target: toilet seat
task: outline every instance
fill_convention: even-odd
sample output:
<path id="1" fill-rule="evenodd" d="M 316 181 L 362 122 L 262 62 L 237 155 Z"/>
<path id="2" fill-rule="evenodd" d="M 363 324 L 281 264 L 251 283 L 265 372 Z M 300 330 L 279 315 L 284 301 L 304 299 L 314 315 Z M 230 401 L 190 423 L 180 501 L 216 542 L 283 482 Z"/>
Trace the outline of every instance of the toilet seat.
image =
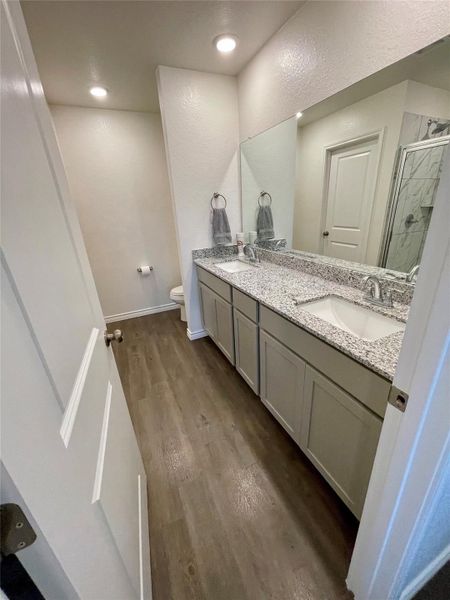
<path id="1" fill-rule="evenodd" d="M 172 289 L 170 293 L 171 296 L 184 296 L 184 293 L 183 286 L 181 285 Z"/>
<path id="2" fill-rule="evenodd" d="M 170 299 L 174 302 L 180 306 L 180 317 L 182 321 L 186 321 L 186 316 L 185 305 L 183 285 L 179 286 L 175 287 L 170 291 Z"/>

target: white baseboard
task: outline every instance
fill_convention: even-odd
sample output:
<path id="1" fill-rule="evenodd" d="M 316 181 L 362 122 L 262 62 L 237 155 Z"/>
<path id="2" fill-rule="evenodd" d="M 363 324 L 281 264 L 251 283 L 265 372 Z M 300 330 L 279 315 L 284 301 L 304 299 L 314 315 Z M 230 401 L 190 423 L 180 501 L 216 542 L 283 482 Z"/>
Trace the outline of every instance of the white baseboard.
<path id="1" fill-rule="evenodd" d="M 187 330 L 187 335 L 188 337 L 191 341 L 205 337 L 209 336 L 208 335 L 207 331 L 204 329 L 192 332 L 188 327 Z"/>
<path id="2" fill-rule="evenodd" d="M 450 545 L 447 545 L 435 559 L 430 562 L 404 589 L 401 594 L 400 600 L 409 600 L 414 597 L 417 592 L 443 567 L 449 559 L 450 553 Z"/>
<path id="3" fill-rule="evenodd" d="M 180 305 L 173 303 L 168 303 L 161 305 L 122 313 L 106 316 L 104 317 L 106 323 L 118 321 L 135 318 L 158 313 L 179 308 Z"/>

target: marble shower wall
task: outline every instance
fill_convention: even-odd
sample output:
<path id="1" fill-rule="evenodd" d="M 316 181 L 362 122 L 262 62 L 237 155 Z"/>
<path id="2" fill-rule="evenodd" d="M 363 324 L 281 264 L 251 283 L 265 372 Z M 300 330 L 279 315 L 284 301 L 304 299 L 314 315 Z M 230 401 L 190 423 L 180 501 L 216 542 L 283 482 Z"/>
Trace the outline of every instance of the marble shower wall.
<path id="1" fill-rule="evenodd" d="M 448 119 L 433 116 L 429 116 L 407 112 L 405 112 L 403 117 L 401 130 L 400 134 L 399 145 L 403 145 L 427 139 L 433 139 L 450 134 L 449 128 L 435 133 L 432 133 L 436 127 L 436 123 L 449 123 Z"/>
<path id="2" fill-rule="evenodd" d="M 420 262 L 431 216 L 443 162 L 443 157 L 447 146 L 442 146 L 412 151 L 408 153 L 404 166 L 393 226 L 386 267 L 395 270 L 406 272 Z M 441 123 L 447 120 L 428 116 L 405 113 L 400 138 L 400 144 L 404 145 L 421 140 L 437 138 L 448 133 L 447 129 L 433 134 L 432 132 L 436 126 L 436 121 Z"/>

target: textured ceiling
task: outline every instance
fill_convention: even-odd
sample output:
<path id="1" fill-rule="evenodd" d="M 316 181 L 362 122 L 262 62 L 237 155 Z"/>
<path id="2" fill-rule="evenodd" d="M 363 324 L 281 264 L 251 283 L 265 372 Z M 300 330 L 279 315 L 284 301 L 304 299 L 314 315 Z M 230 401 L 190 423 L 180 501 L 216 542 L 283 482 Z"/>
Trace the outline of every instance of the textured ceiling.
<path id="1" fill-rule="evenodd" d="M 303 2 L 289 1 L 236 1 L 232 2 L 212 1 L 85 1 L 25 1 L 21 3 L 48 103 L 157 112 L 159 109 L 155 73 L 158 64 L 231 75 L 236 75 L 268 39 L 296 12 Z M 222 33 L 233 33 L 239 37 L 239 45 L 232 55 L 220 55 L 212 45 L 213 38 Z M 102 102 L 91 97 L 88 90 L 94 84 L 106 86 L 110 93 Z"/>

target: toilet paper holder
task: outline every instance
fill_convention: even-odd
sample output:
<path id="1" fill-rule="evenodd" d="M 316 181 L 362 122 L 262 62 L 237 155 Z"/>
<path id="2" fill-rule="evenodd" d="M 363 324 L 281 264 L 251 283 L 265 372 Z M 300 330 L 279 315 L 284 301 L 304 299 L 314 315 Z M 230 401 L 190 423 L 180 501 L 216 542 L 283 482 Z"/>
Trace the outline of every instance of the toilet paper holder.
<path id="1" fill-rule="evenodd" d="M 138 268 L 137 266 L 137 271 L 138 273 L 142 273 L 143 270 L 141 266 L 139 266 Z M 153 266 L 149 266 L 150 271 L 153 271 Z"/>

